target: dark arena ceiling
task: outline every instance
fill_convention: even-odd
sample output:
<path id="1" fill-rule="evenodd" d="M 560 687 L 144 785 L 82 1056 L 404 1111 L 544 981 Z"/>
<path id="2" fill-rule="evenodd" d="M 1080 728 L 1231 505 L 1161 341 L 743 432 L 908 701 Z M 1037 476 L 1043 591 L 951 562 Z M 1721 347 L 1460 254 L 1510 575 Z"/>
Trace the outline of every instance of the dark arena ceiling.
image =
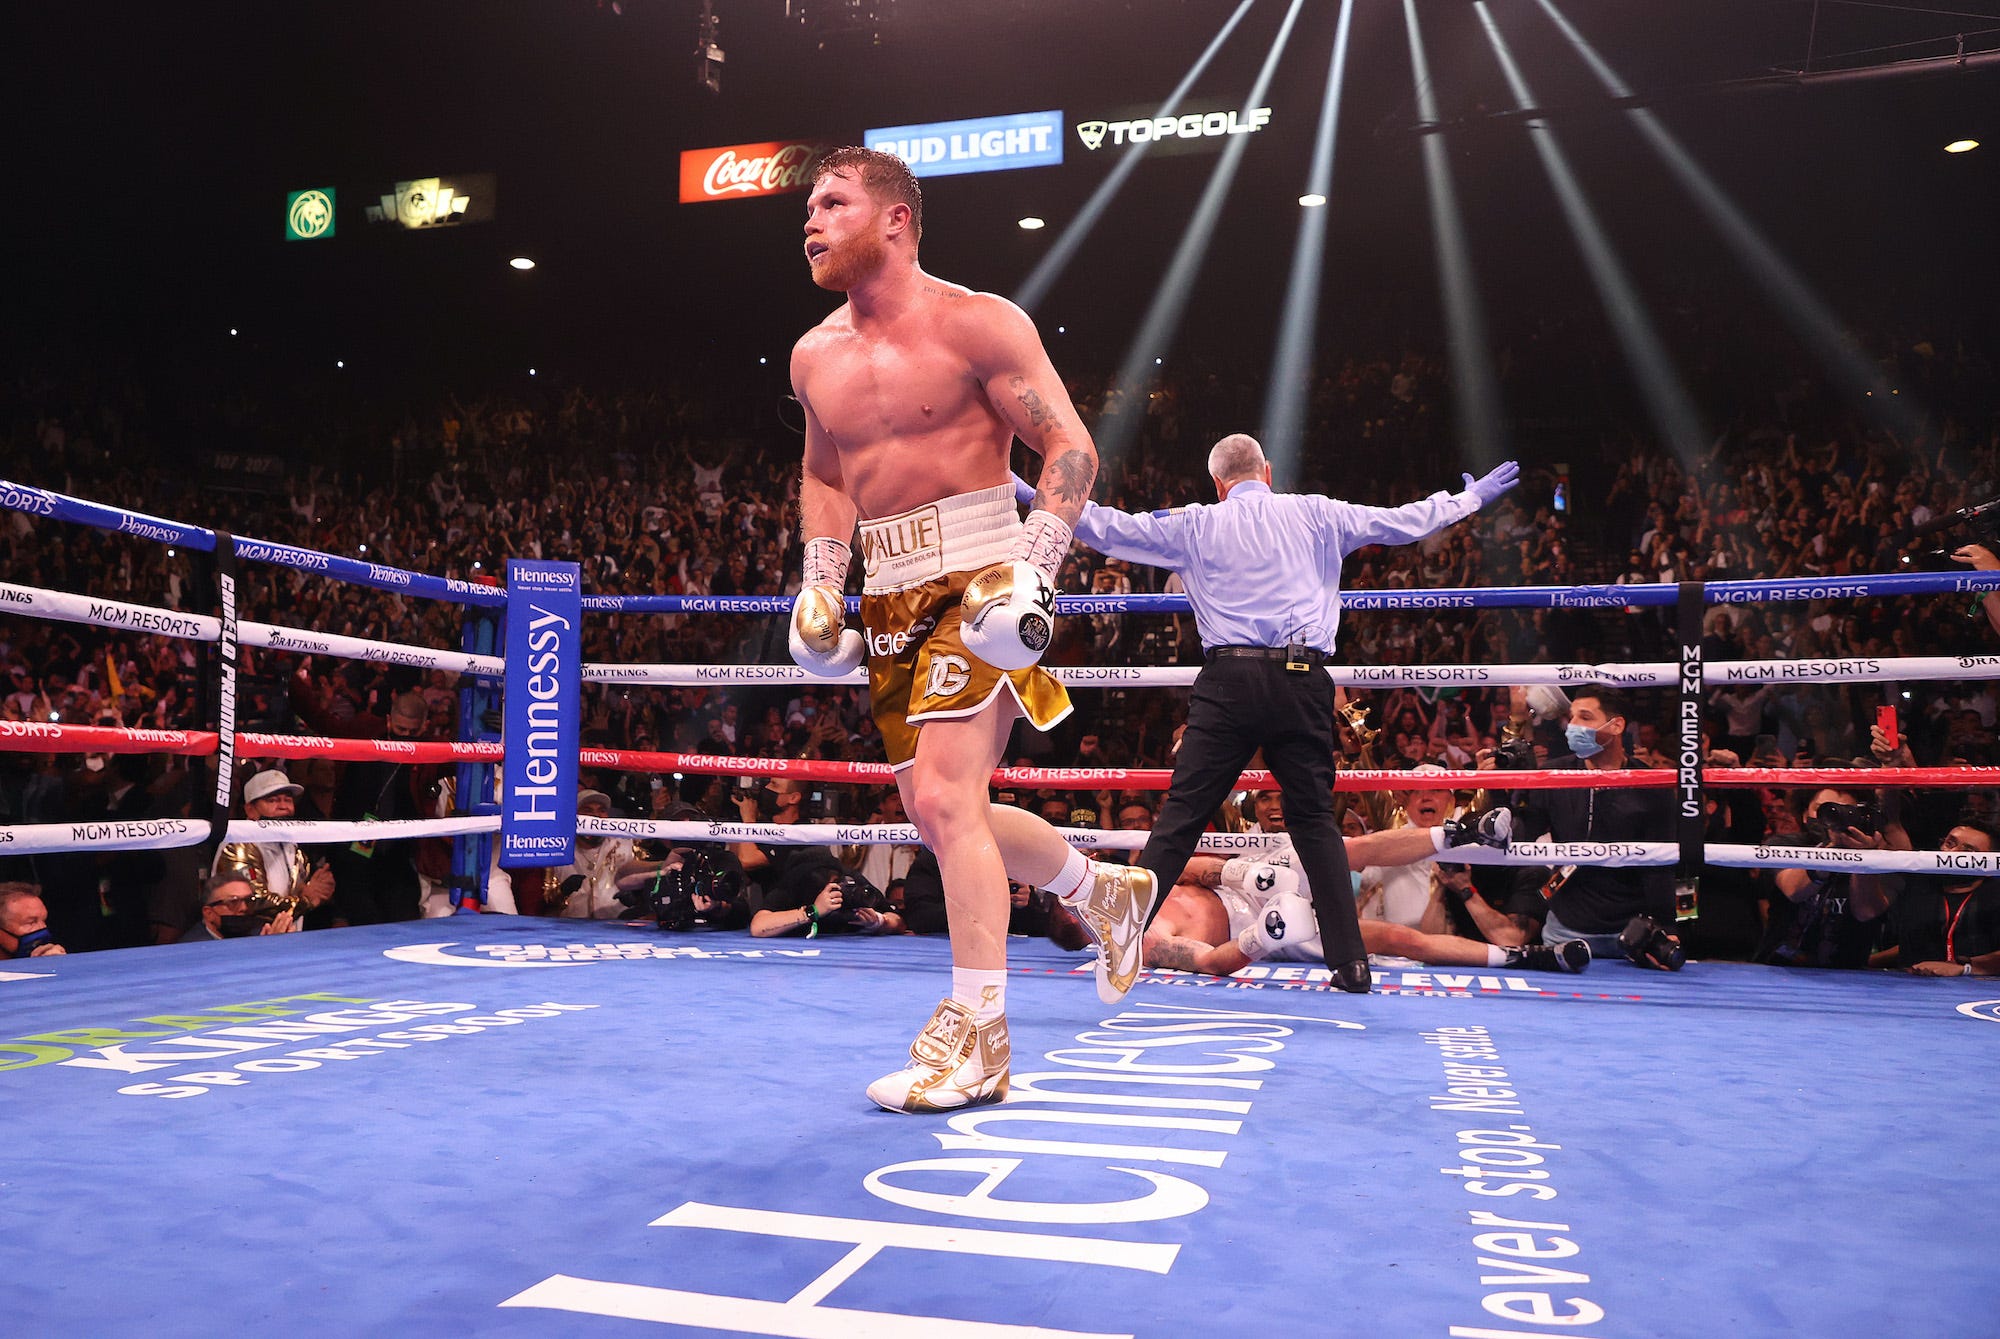
<path id="1" fill-rule="evenodd" d="M 251 331 L 274 359 L 313 364 L 336 352 L 421 374 L 527 360 L 574 368 L 709 349 L 781 355 L 830 300 L 809 285 L 798 250 L 801 195 L 682 205 L 677 194 L 683 150 L 791 139 L 854 143 L 869 128 L 1058 110 L 1064 156 L 1060 165 L 927 178 L 926 268 L 975 287 L 1013 294 L 1129 148 L 1085 149 L 1074 126 L 1155 109 L 1240 7 L 1232 0 L 715 0 L 718 92 L 699 86 L 699 4 L 690 0 L 320 1 L 313 3 L 14 7 L 6 83 L 15 102 L 16 356 L 199 360 L 226 327 Z M 1442 135 L 1481 291 L 1499 329 L 1589 287 L 1579 246 L 1530 136 L 1556 135 L 1606 236 L 1646 301 L 1670 301 L 1690 283 L 1740 287 L 1732 250 L 1634 125 L 1632 107 L 1647 107 L 1715 184 L 1843 317 L 1862 317 L 1887 294 L 1964 305 L 1993 290 L 2000 123 L 2000 0 L 1558 0 L 1355 0 L 1339 110 L 1319 324 L 1337 338 L 1345 321 L 1428 332 L 1442 323 L 1422 142 Z M 1270 122 L 1247 141 L 1192 286 L 1177 349 L 1232 348 L 1256 357 L 1272 345 L 1342 11 L 1340 0 L 1253 0 L 1187 94 L 1199 110 L 1241 109 L 1284 31 L 1264 97 Z M 1149 151 L 1078 247 L 1037 313 L 1110 363 L 1129 343 L 1222 153 Z M 494 173 L 495 221 L 417 234 L 365 226 L 358 202 L 400 179 Z M 305 244 L 284 239 L 287 194 L 329 184 L 341 193 L 337 235 Z M 1550 13 L 1560 13 L 1633 96 L 1615 102 Z M 1543 119 L 1523 117 L 1488 30 L 1499 31 Z M 1410 15 L 1423 36 L 1434 120 L 1412 79 Z M 1966 137 L 1985 147 L 1953 156 L 1942 146 Z"/>

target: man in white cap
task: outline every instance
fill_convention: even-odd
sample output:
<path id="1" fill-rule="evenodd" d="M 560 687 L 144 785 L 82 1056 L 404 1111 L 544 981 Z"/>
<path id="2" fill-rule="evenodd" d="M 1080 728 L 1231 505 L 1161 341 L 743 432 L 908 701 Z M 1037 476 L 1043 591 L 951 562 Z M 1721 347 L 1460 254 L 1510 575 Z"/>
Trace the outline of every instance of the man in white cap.
<path id="1" fill-rule="evenodd" d="M 257 907 L 290 910 L 290 928 L 303 930 L 306 915 L 327 903 L 333 896 L 336 881 L 327 861 L 311 862 L 295 842 L 265 841 L 252 843 L 226 843 L 219 848 L 211 869 L 211 880 L 226 871 L 239 871 L 252 885 Z M 291 782 L 285 771 L 272 767 L 250 777 L 243 787 L 244 817 L 261 822 L 293 819 L 297 799 L 304 787 Z"/>

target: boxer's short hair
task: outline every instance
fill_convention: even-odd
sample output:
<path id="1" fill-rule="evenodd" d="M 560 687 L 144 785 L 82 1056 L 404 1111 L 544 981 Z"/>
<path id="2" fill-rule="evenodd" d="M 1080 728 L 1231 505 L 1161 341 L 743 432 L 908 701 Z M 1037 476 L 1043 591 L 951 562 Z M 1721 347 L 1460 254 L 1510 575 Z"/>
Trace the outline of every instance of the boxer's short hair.
<path id="1" fill-rule="evenodd" d="M 905 160 L 892 154 L 855 145 L 833 149 L 818 160 L 813 169 L 812 180 L 815 186 L 826 176 L 840 172 L 851 173 L 858 178 L 871 195 L 879 200 L 904 203 L 910 208 L 913 238 L 921 241 L 923 204 L 921 187 Z"/>

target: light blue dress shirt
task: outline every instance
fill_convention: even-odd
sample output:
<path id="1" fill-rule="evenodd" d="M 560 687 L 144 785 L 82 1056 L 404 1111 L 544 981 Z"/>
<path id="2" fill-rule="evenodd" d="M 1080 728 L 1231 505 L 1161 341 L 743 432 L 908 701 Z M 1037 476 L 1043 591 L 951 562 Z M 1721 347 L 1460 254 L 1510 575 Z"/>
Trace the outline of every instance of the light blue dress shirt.
<path id="1" fill-rule="evenodd" d="M 1370 544 L 1402 544 L 1419 540 L 1477 512 L 1478 501 L 1468 493 L 1443 493 L 1395 508 L 1367 507 L 1315 494 L 1278 494 L 1261 481 L 1248 480 L 1232 485 L 1227 498 L 1213 505 L 1192 505 L 1164 515 L 1139 515 L 1088 503 L 1074 531 L 1077 539 L 1107 556 L 1174 570 L 1183 580 L 1203 646 L 1285 646 L 1296 641 L 1332 653 L 1340 614 L 1339 575 L 1346 554 Z"/>

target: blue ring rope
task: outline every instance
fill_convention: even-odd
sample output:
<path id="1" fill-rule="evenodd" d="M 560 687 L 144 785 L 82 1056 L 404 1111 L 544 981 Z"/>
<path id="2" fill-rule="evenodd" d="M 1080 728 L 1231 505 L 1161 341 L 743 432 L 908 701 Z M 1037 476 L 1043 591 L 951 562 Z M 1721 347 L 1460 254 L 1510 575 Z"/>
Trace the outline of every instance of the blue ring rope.
<path id="1" fill-rule="evenodd" d="M 1339 600 L 1346 610 L 1666 607 L 1677 603 L 1676 584 L 1643 584 L 1343 591 Z M 1874 574 L 1848 577 L 1737 580 L 1706 583 L 1705 598 L 1711 605 L 1949 593 L 1979 594 L 2000 589 L 2000 571 Z M 507 598 L 501 589 L 238 536 L 237 556 L 338 578 L 378 589 L 486 607 L 503 607 Z M 0 508 L 88 525 L 202 551 L 214 550 L 214 531 L 0 479 Z M 790 614 L 790 596 L 590 595 L 583 598 L 584 609 L 603 612 L 663 613 Z M 1055 601 L 1058 614 L 1184 614 L 1193 612 L 1184 595 L 1136 594 L 1119 596 L 1063 595 Z M 859 598 L 848 597 L 848 612 L 858 612 Z"/>

